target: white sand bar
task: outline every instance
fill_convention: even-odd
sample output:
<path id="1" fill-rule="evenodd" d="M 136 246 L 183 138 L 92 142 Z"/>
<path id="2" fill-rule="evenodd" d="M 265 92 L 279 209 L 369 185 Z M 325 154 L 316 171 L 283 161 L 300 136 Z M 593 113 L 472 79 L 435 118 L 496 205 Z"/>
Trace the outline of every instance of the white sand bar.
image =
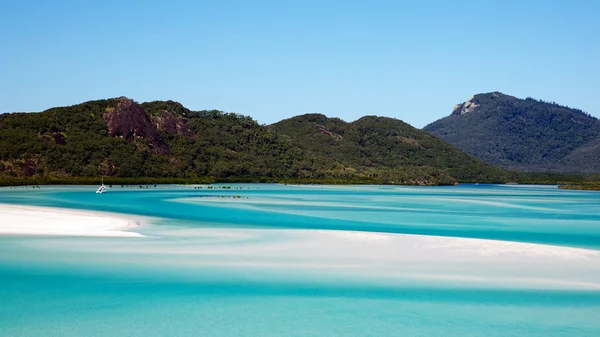
<path id="1" fill-rule="evenodd" d="M 344 231 L 279 229 L 162 227 L 156 226 L 152 229 L 158 240 L 136 240 L 127 245 L 91 245 L 86 242 L 74 242 L 66 246 L 59 242 L 35 245 L 48 251 L 71 250 L 85 252 L 84 256 L 107 256 L 107 263 L 113 263 L 115 254 L 120 254 L 119 263 L 126 263 L 131 273 L 139 273 L 133 268 L 158 270 L 170 278 L 177 277 L 204 280 L 212 275 L 218 275 L 224 271 L 228 275 L 239 275 L 246 280 L 312 280 L 316 282 L 362 282 L 395 286 L 470 287 L 525 289 L 555 289 L 600 290 L 600 250 L 492 240 L 448 237 Z"/>
<path id="2" fill-rule="evenodd" d="M 0 204 L 0 235 L 40 235 L 73 236 L 118 237 L 143 237 L 143 235 L 127 230 L 139 226 L 133 221 L 118 218 L 113 215 L 96 212 L 43 207 Z"/>

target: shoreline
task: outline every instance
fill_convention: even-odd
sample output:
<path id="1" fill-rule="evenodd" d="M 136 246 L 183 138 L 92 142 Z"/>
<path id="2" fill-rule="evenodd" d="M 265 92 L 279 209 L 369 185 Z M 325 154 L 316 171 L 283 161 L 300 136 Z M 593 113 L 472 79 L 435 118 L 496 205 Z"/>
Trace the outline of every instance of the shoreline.
<path id="1" fill-rule="evenodd" d="M 445 187 L 467 185 L 491 185 L 511 187 L 544 187 L 561 190 L 574 191 L 589 191 L 596 192 L 600 191 L 600 183 L 593 182 L 587 183 L 543 182 L 538 183 L 532 182 L 513 183 L 491 182 L 460 182 L 453 184 L 431 184 L 427 185 L 411 184 L 402 184 L 367 181 L 362 182 L 350 181 L 307 181 L 303 182 L 293 181 L 256 181 L 250 182 L 241 180 L 239 181 L 190 181 L 162 182 L 148 180 L 140 182 L 111 182 L 104 185 L 120 185 L 121 188 L 156 188 L 160 186 L 179 185 L 185 186 L 204 185 L 249 184 L 269 185 L 273 184 L 297 186 L 378 186 L 401 187 Z M 95 189 L 99 184 L 88 181 L 82 182 L 66 182 L 68 181 L 39 183 L 35 181 L 18 182 L 14 181 L 9 184 L 0 184 L 0 190 L 15 189 L 40 188 L 41 186 L 50 187 L 60 187 L 83 186 L 89 187 Z"/>
<path id="2" fill-rule="evenodd" d="M 142 222 L 137 220 L 129 219 L 109 213 L 39 206 L 4 204 L 0 203 L 0 217 L 2 221 L 0 225 L 0 235 L 5 236 L 21 235 L 28 236 L 78 236 L 101 237 L 144 237 L 144 235 L 129 230 L 141 227 Z"/>

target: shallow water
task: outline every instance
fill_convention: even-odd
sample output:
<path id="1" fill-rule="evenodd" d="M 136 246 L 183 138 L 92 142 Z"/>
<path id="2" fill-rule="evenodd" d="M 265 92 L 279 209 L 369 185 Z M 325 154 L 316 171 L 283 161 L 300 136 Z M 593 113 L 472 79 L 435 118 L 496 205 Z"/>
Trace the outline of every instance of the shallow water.
<path id="1" fill-rule="evenodd" d="M 295 186 L 246 184 L 221 186 L 163 186 L 140 189 L 115 187 L 106 194 L 95 194 L 93 187 L 0 188 L 0 202 L 113 212 L 144 217 L 145 225 L 136 230 L 146 238 L 32 237 L 0 237 L 0 322 L 0 336 L 107 336 L 122 335 L 161 336 L 165 335 L 264 336 L 299 335 L 322 336 L 408 335 L 417 336 L 505 336 L 509 335 L 572 336 L 600 336 L 600 194 L 596 192 L 558 190 L 554 187 L 475 185 L 442 187 L 342 186 Z M 487 240 L 458 240 L 454 237 L 483 239 Z"/>

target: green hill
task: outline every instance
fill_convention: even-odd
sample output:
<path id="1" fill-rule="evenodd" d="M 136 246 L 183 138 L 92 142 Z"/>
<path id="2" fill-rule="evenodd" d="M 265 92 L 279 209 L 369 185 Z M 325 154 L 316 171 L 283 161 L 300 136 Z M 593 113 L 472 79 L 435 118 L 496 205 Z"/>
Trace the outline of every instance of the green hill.
<path id="1" fill-rule="evenodd" d="M 295 145 L 320 161 L 335 163 L 337 170 L 336 174 L 350 172 L 392 182 L 419 184 L 437 180 L 480 181 L 502 181 L 506 179 L 506 172 L 491 166 L 460 151 L 448 144 L 399 120 L 385 117 L 367 116 L 351 123 L 347 123 L 337 118 L 331 118 L 318 114 L 309 114 L 284 120 L 269 126 L 277 132 L 290 137 Z"/>
<path id="2" fill-rule="evenodd" d="M 507 173 L 461 152 L 448 144 L 401 121 L 389 118 L 369 116 L 350 123 L 320 115 L 305 115 L 282 121 L 270 126 L 260 125 L 250 117 L 215 110 L 192 111 L 173 101 L 158 101 L 139 104 L 130 99 L 120 98 L 92 101 L 68 107 L 53 108 L 39 113 L 13 113 L 0 115 L 0 180 L 10 184 L 21 179 L 40 182 L 64 181 L 81 182 L 87 177 L 96 178 L 103 175 L 109 179 L 134 179 L 150 182 L 157 179 L 206 180 L 255 181 L 388 183 L 429 185 L 434 184 L 450 184 L 459 181 L 507 181 Z"/>
<path id="3" fill-rule="evenodd" d="M 530 98 L 520 99 L 497 92 L 474 95 L 468 102 L 456 105 L 451 115 L 428 125 L 423 130 L 431 133 L 452 144 L 462 150 L 487 162 L 507 169 L 523 171 L 544 171 L 590 173 L 600 173 L 600 121 L 593 117 L 579 110 Z"/>

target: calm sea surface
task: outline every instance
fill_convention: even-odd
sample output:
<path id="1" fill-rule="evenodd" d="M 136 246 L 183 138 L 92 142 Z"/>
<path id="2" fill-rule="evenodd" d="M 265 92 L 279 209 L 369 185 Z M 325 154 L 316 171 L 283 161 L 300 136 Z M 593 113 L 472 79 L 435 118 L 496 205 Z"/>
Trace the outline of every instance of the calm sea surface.
<path id="1" fill-rule="evenodd" d="M 463 185 L 446 187 L 340 186 L 296 186 L 253 184 L 201 186 L 151 186 L 147 188 L 115 186 L 106 194 L 95 194 L 94 186 L 25 188 L 0 188 L 0 203 L 44 206 L 120 213 L 144 223 L 131 229 L 146 236 L 142 238 L 0 236 L 0 336 L 600 336 L 600 192 L 566 191 L 550 186 Z"/>

